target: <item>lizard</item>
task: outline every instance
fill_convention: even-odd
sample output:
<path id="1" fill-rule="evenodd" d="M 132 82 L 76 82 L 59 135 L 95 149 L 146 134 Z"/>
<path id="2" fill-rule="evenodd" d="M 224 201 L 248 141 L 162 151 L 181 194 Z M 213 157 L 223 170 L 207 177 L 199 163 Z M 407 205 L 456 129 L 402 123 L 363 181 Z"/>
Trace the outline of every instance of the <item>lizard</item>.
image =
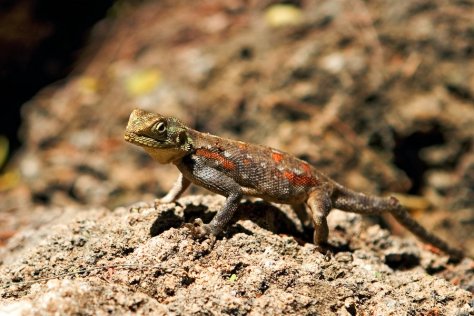
<path id="1" fill-rule="evenodd" d="M 313 243 L 320 248 L 327 244 L 329 229 L 328 231 L 327 217 L 333 208 L 361 214 L 379 214 L 388 212 L 402 225 L 423 241 L 436 247 L 455 259 L 460 259 L 464 256 L 462 250 L 452 247 L 429 231 L 411 217 L 409 213 L 395 197 L 378 197 L 354 191 L 338 183 L 322 173 L 305 161 L 282 151 L 268 147 L 220 137 L 192 129 L 176 118 L 142 110 L 137 108 L 131 112 L 124 136 L 125 141 L 143 148 L 153 159 L 162 164 L 174 164 L 181 173 L 172 188 L 164 197 L 155 201 L 156 204 L 175 202 L 192 183 L 226 197 L 224 205 L 207 225 L 201 219 L 197 219 L 190 227 L 196 237 L 215 239 L 226 228 L 238 207 L 243 196 L 252 196 L 276 203 L 304 206 L 314 226 Z"/>

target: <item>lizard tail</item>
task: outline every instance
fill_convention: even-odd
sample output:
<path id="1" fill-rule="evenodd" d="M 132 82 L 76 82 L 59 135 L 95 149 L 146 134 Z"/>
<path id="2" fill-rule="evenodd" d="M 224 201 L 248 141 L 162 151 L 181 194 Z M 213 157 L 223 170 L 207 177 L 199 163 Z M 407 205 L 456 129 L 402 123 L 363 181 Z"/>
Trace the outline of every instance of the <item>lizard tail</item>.
<path id="1" fill-rule="evenodd" d="M 450 246 L 443 240 L 434 235 L 429 232 L 422 226 L 410 216 L 408 211 L 406 211 L 404 207 L 400 205 L 396 199 L 391 197 L 396 200 L 399 206 L 397 210 L 390 213 L 394 216 L 396 220 L 408 229 L 421 240 L 434 246 L 438 248 L 456 260 L 460 260 L 464 257 L 464 253 L 459 249 Z"/>
<path id="2" fill-rule="evenodd" d="M 350 190 L 340 185 L 336 184 L 336 189 L 333 195 L 333 207 L 343 210 L 363 214 L 380 214 L 384 212 L 388 212 L 401 224 L 415 235 L 421 240 L 438 248 L 456 260 L 462 259 L 465 256 L 461 250 L 451 247 L 447 243 L 428 231 L 410 216 L 409 212 L 399 202 L 395 197 L 377 197 L 368 195 Z"/>

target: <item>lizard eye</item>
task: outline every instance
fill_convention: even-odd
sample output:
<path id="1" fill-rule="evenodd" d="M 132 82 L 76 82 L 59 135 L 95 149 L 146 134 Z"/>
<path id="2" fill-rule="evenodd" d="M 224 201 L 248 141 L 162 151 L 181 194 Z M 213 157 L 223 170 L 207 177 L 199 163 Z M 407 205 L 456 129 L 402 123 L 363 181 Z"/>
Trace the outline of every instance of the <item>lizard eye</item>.
<path id="1" fill-rule="evenodd" d="M 152 129 L 153 131 L 159 133 L 159 134 L 163 134 L 166 130 L 166 126 L 164 122 L 159 122 L 155 124 Z"/>

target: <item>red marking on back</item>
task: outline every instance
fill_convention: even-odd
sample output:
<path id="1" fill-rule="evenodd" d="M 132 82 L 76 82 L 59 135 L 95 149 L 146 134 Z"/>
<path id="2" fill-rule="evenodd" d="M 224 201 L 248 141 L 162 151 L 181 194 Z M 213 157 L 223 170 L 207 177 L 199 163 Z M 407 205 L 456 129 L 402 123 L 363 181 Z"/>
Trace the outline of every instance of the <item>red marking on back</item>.
<path id="1" fill-rule="evenodd" d="M 283 155 L 279 153 L 275 152 L 272 152 L 271 156 L 273 161 L 275 161 L 277 164 L 281 162 L 283 158 Z"/>
<path id="2" fill-rule="evenodd" d="M 230 170 L 234 170 L 236 168 L 235 163 L 224 157 L 218 153 L 205 149 L 197 149 L 196 154 L 196 155 L 210 159 L 217 161 L 224 167 L 224 169 Z"/>
<path id="3" fill-rule="evenodd" d="M 300 165 L 300 166 L 306 174 L 311 174 L 311 167 L 308 163 L 304 162 L 303 161 Z"/>
<path id="4" fill-rule="evenodd" d="M 317 184 L 317 180 L 314 178 L 310 176 L 298 175 L 292 172 L 288 171 L 284 171 L 283 174 L 284 177 L 289 180 L 292 184 L 305 186 L 309 186 Z"/>
<path id="5" fill-rule="evenodd" d="M 242 150 L 246 150 L 248 148 L 248 144 L 242 142 L 238 142 L 238 148 Z"/>

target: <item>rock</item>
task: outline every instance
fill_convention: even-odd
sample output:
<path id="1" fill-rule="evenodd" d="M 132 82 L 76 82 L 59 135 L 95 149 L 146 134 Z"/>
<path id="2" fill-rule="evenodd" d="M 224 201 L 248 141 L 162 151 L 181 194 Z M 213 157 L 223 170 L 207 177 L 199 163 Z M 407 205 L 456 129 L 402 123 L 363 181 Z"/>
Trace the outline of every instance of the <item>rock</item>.
<path id="1" fill-rule="evenodd" d="M 358 215 L 336 211 L 329 217 L 330 239 L 345 245 L 336 249 L 337 253 L 328 257 L 318 252 L 313 244 L 305 242 L 303 234 L 299 243 L 288 232 L 292 224 L 297 235 L 299 224 L 289 209 L 263 203 L 243 203 L 234 222 L 218 239 L 213 249 L 206 243 L 194 240 L 187 228 L 179 225 L 198 217 L 208 221 L 223 204 L 223 198 L 215 196 L 190 196 L 173 203 L 150 207 L 145 202 L 113 210 L 90 208 L 68 208 L 42 227 L 21 232 L 11 239 L 0 255 L 0 315 L 20 315 L 123 314 L 188 315 L 197 313 L 275 315 L 334 315 L 407 313 L 422 314 L 433 310 L 444 315 L 463 314 L 474 311 L 469 305 L 472 294 L 438 277 L 427 274 L 416 260 L 409 260 L 409 265 L 402 259 L 423 258 L 434 256 L 410 241 L 400 240 L 375 226 L 366 231 Z M 473 272 L 463 269 L 464 278 L 473 278 Z M 474 264 L 471 259 L 464 259 L 462 267 Z"/>

